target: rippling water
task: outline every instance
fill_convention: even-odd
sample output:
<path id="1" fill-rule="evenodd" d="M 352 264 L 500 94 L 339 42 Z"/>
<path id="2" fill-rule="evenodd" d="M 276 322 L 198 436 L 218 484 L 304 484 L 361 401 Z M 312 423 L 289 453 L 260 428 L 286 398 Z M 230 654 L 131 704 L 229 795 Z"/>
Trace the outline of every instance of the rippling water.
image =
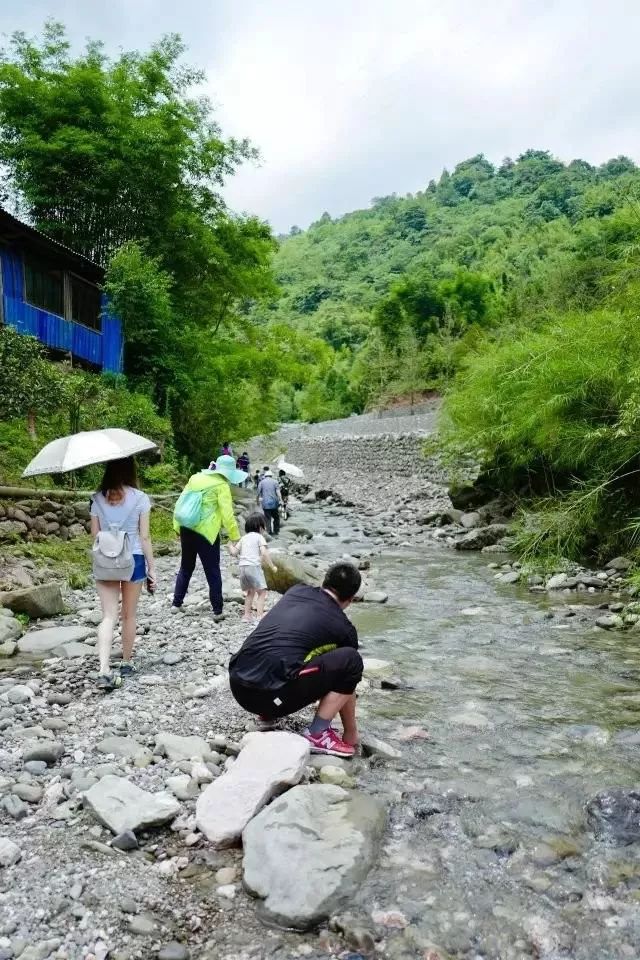
<path id="1" fill-rule="evenodd" d="M 610 847 L 592 839 L 584 818 L 584 803 L 605 786 L 636 786 L 640 780 L 640 745 L 633 742 L 640 716 L 640 633 L 607 633 L 568 615 L 563 601 L 496 584 L 483 556 L 458 554 L 427 541 L 383 551 L 372 559 L 372 579 L 390 595 L 387 606 L 354 605 L 352 615 L 367 655 L 392 661 L 392 673 L 404 679 L 412 690 L 365 690 L 359 700 L 364 727 L 402 750 L 404 758 L 395 765 L 377 766 L 364 777 L 367 788 L 395 799 L 382 860 L 361 893 L 361 908 L 402 911 L 409 926 L 389 932 L 389 956 L 425 957 L 432 942 L 456 957 L 609 960 L 640 957 L 640 846 Z M 319 530 L 324 523 L 338 530 L 342 539 L 316 537 L 314 543 L 325 557 L 375 547 L 353 527 L 349 513 L 297 512 L 296 520 Z M 401 741 L 403 726 L 418 725 L 429 731 L 429 740 Z"/>

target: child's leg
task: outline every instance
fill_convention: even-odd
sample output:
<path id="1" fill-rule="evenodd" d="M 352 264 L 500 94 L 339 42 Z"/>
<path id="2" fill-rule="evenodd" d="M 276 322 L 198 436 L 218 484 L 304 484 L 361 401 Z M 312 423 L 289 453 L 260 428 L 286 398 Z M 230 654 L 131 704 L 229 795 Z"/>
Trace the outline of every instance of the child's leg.
<path id="1" fill-rule="evenodd" d="M 267 595 L 267 590 L 264 589 L 257 591 L 257 602 L 256 606 L 258 619 L 262 617 L 264 613 L 264 609 Z"/>
<path id="2" fill-rule="evenodd" d="M 255 589 L 249 588 L 246 592 L 245 596 L 244 609 L 244 615 L 243 620 L 248 621 L 251 619 L 253 599 L 255 594 Z"/>

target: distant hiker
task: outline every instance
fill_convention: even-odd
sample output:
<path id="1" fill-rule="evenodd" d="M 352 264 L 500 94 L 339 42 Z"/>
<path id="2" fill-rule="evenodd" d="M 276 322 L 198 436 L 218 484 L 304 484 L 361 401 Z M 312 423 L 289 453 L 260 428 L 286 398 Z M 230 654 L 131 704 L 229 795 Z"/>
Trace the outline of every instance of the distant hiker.
<path id="1" fill-rule="evenodd" d="M 151 592 L 155 589 L 156 573 L 149 526 L 151 505 L 149 497 L 138 489 L 135 461 L 129 457 L 107 463 L 99 491 L 92 497 L 91 512 L 91 532 L 94 539 L 94 573 L 102 610 L 102 619 L 97 632 L 97 649 L 99 657 L 99 674 L 96 686 L 106 691 L 120 685 L 123 677 L 133 674 L 132 654 L 137 630 L 136 615 L 139 598 L 145 579 Z M 121 625 L 123 654 L 118 676 L 111 672 L 110 661 L 114 630 L 119 618 L 119 605 L 122 598 Z M 119 555 L 113 554 L 120 546 Z M 118 569 L 119 560 L 123 565 Z"/>
<path id="2" fill-rule="evenodd" d="M 250 459 L 248 454 L 245 450 L 242 455 L 237 458 L 236 463 L 236 467 L 241 470 L 247 473 L 248 475 L 247 479 L 244 485 L 247 486 L 250 484 Z"/>
<path id="3" fill-rule="evenodd" d="M 222 444 L 220 455 L 223 456 L 229 456 L 233 457 L 234 455 L 229 441 L 227 441 Z"/>
<path id="4" fill-rule="evenodd" d="M 279 534 L 280 526 L 280 515 L 279 510 L 281 501 L 279 485 L 273 476 L 272 472 L 267 468 L 262 478 L 259 483 L 257 493 L 257 502 L 261 506 L 269 524 L 269 534 L 276 536 Z"/>
<path id="5" fill-rule="evenodd" d="M 284 470 L 280 468 L 278 476 L 278 480 L 282 502 L 284 509 L 284 515 L 285 519 L 288 519 L 288 502 L 292 486 L 292 482 Z"/>
<path id="6" fill-rule="evenodd" d="M 358 740 L 355 690 L 362 677 L 363 663 L 359 653 L 356 629 L 344 613 L 360 587 L 361 575 L 353 565 L 339 562 L 328 570 L 321 588 L 298 584 L 291 588 L 263 618 L 229 662 L 230 689 L 240 707 L 258 716 L 265 727 L 277 719 L 291 714 L 319 701 L 314 718 L 304 734 L 314 752 L 349 758 L 354 755 Z M 339 713 L 343 724 L 342 739 L 330 724 Z"/>
<path id="7" fill-rule="evenodd" d="M 256 608 L 257 620 L 262 619 L 267 592 L 267 586 L 262 565 L 266 564 L 274 571 L 278 570 L 270 556 L 264 534 L 266 527 L 265 516 L 259 512 L 254 512 L 248 516 L 245 522 L 245 534 L 240 540 L 238 544 L 230 544 L 229 548 L 232 555 L 239 557 L 240 586 L 245 593 L 245 600 L 243 622 L 252 622 L 252 606 L 254 597 L 257 598 Z"/>
<path id="8" fill-rule="evenodd" d="M 179 533 L 181 542 L 181 562 L 174 589 L 173 608 L 180 608 L 183 603 L 198 556 L 202 564 L 209 587 L 209 595 L 215 622 L 223 619 L 222 581 L 220 567 L 220 530 L 224 527 L 231 541 L 238 541 L 240 536 L 233 508 L 230 484 L 242 484 L 246 478 L 246 473 L 237 470 L 232 456 L 220 455 L 215 462 L 215 470 L 203 470 L 192 476 L 178 499 L 174 512 L 174 529 Z"/>
<path id="9" fill-rule="evenodd" d="M 254 475 L 253 478 L 253 482 L 256 490 L 257 490 L 259 483 L 261 479 L 261 474 L 259 470 L 256 470 Z"/>

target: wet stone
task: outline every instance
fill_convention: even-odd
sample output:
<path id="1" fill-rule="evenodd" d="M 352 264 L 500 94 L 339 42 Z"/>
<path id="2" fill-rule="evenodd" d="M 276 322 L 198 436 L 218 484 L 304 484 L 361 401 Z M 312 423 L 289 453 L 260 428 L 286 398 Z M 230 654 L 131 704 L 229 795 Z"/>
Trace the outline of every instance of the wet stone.
<path id="1" fill-rule="evenodd" d="M 173 941 L 162 946 L 158 954 L 158 960 L 189 960 L 191 955 L 190 952 L 186 946 L 175 941 Z"/>

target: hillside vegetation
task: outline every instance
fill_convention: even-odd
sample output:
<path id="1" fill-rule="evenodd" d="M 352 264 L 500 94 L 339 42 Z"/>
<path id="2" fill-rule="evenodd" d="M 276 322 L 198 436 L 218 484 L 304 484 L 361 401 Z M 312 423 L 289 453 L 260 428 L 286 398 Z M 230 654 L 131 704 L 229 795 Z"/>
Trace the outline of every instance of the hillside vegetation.
<path id="1" fill-rule="evenodd" d="M 334 221 L 326 214 L 304 234 L 294 228 L 275 256 L 276 275 L 285 292 L 276 305 L 262 307 L 261 311 L 311 335 L 320 336 L 335 350 L 331 373 L 286 398 L 304 417 L 319 418 L 357 411 L 393 396 L 438 387 L 446 393 L 443 436 L 451 454 L 474 452 L 494 486 L 519 496 L 524 507 L 520 543 L 524 554 L 554 559 L 635 550 L 640 533 L 640 378 L 640 202 L 640 174 L 632 161 L 622 156 L 596 167 L 580 159 L 565 165 L 545 151 L 529 150 L 515 161 L 506 160 L 496 169 L 482 155 L 466 160 L 415 196 L 378 198 L 369 208 Z"/>

